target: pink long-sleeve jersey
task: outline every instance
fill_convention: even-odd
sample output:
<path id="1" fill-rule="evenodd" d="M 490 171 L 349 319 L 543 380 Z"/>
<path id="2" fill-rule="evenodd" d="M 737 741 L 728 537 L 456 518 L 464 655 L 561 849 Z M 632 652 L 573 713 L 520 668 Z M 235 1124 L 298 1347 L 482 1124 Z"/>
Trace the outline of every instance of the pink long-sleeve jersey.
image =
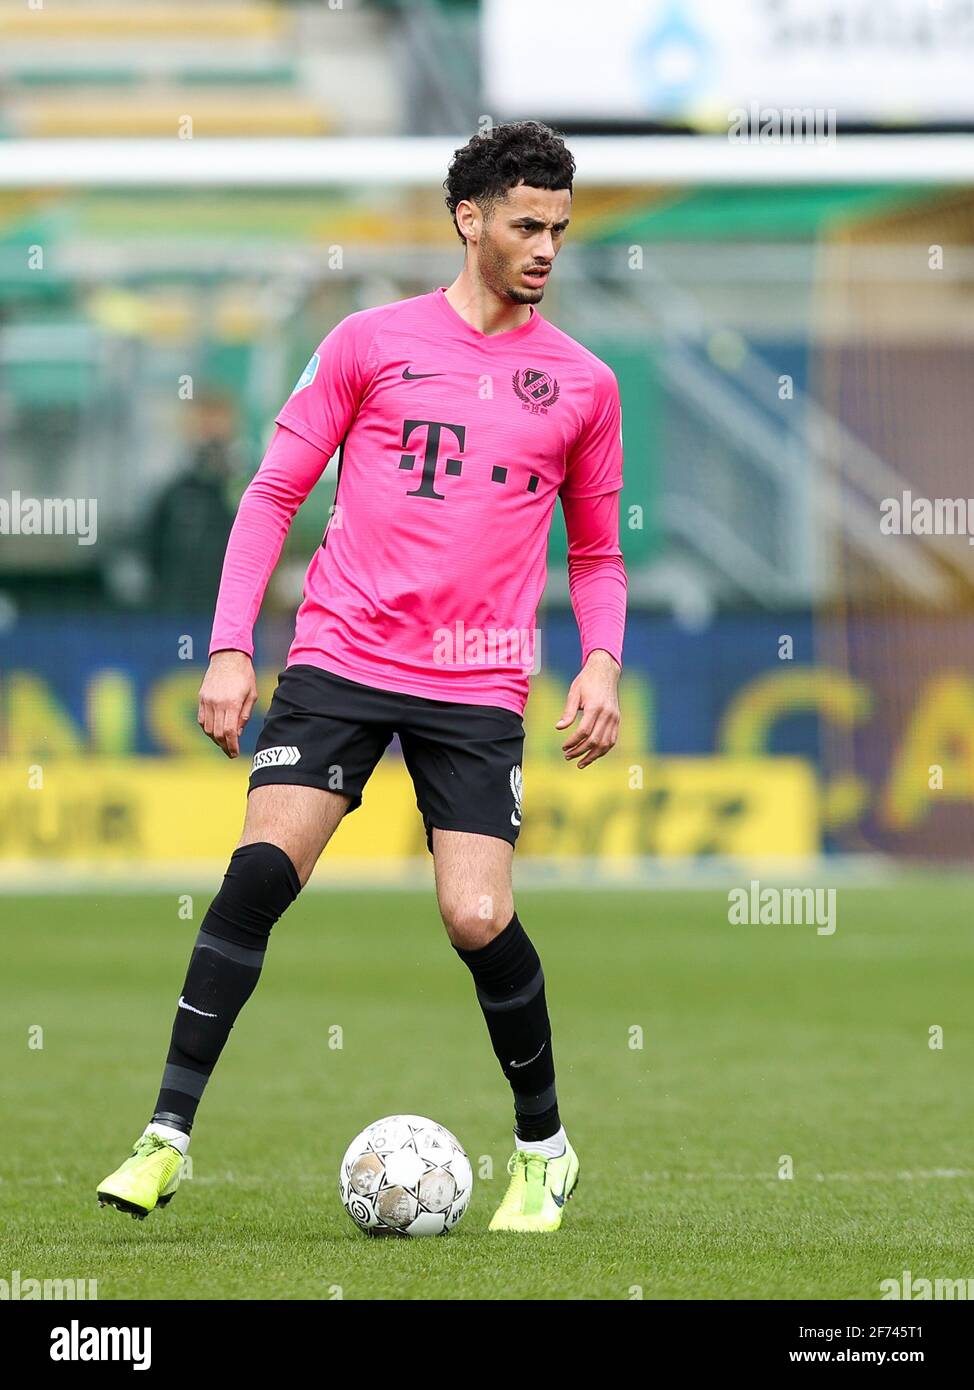
<path id="1" fill-rule="evenodd" d="M 569 585 L 581 635 L 583 660 L 598 647 L 621 661 L 627 584 L 618 539 L 619 490 L 622 486 L 621 412 L 616 378 L 604 363 L 533 310 L 528 322 L 504 333 L 485 335 L 457 314 L 440 290 L 348 316 L 323 340 L 277 419 L 279 430 L 243 497 L 229 541 L 209 649 L 253 651 L 253 624 L 293 516 L 340 447 L 335 501 L 324 538 L 308 569 L 287 664 L 310 664 L 370 686 L 446 701 L 492 705 L 523 713 L 534 656 L 536 610 L 545 584 L 547 543 L 555 499 L 561 495 L 569 541 Z"/>

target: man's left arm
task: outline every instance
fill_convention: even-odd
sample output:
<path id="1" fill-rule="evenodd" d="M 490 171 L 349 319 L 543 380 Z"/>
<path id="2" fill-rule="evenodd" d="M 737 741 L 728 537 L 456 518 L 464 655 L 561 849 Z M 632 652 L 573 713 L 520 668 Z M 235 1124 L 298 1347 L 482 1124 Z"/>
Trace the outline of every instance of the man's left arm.
<path id="1" fill-rule="evenodd" d="M 621 413 L 616 380 L 608 367 L 596 383 L 590 422 L 572 453 L 561 495 L 569 543 L 568 558 L 569 586 L 582 646 L 582 668 L 570 688 L 558 729 L 569 729 L 581 712 L 580 721 L 562 746 L 567 760 L 577 759 L 581 769 L 608 753 L 617 741 L 620 719 L 618 696 L 626 607 L 627 581 L 619 540 L 619 508 L 622 473 Z"/>

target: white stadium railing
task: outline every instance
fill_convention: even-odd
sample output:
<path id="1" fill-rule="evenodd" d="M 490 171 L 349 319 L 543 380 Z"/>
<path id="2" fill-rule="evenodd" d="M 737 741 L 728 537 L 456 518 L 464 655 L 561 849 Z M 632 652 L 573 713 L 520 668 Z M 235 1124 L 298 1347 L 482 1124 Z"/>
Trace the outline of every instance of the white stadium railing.
<path id="1" fill-rule="evenodd" d="M 0 187 L 144 187 L 149 186 L 258 187 L 342 185 L 347 186 L 428 186 L 440 184 L 453 151 L 467 141 L 470 131 L 456 136 L 280 139 L 180 139 L 175 132 L 172 139 L 65 139 L 0 141 Z M 580 136 L 569 141 L 578 166 L 578 180 L 589 185 L 713 185 L 880 184 L 967 185 L 974 182 L 974 134 L 842 136 L 828 141 L 764 143 L 719 136 Z"/>

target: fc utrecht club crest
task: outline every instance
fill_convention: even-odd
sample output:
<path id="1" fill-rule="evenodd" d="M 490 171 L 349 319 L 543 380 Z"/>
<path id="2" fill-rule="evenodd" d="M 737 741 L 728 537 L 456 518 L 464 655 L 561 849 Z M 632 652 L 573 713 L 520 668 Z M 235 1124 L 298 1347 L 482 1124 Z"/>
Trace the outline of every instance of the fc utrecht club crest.
<path id="1" fill-rule="evenodd" d="M 546 372 L 531 368 L 524 368 L 515 372 L 512 379 L 513 388 L 523 405 L 533 413 L 546 413 L 547 409 L 557 401 L 559 394 L 559 383 Z"/>
<path id="2" fill-rule="evenodd" d="M 515 808 L 511 815 L 511 824 L 516 827 L 521 825 L 523 782 L 521 765 L 513 765 L 510 774 L 510 785 L 515 804 Z"/>

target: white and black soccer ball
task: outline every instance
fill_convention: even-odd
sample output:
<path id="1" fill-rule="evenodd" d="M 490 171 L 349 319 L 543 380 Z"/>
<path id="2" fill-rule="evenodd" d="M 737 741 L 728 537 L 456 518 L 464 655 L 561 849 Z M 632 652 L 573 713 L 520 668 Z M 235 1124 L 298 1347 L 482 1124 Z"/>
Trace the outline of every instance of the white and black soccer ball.
<path id="1" fill-rule="evenodd" d="M 466 1153 L 454 1135 L 434 1121 L 415 1115 L 393 1115 L 372 1123 L 351 1142 L 341 1162 L 338 1184 L 342 1203 L 356 1224 L 370 1235 L 424 1236 L 446 1234 L 456 1226 L 468 1205 L 472 1189 L 472 1169 Z"/>

